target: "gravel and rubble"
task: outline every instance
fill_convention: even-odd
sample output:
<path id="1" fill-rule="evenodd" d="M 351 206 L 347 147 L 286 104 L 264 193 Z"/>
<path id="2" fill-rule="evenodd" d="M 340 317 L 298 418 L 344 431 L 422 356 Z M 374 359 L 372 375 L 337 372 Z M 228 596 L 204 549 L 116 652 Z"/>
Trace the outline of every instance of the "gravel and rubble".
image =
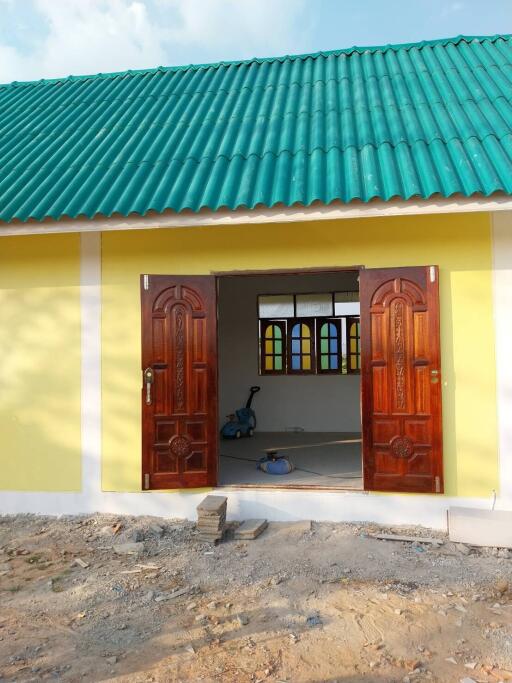
<path id="1" fill-rule="evenodd" d="M 237 524 L 229 524 L 224 541 L 216 546 L 200 541 L 194 522 L 156 518 L 100 515 L 52 518 L 19 515 L 0 517 L 0 681 L 204 681 L 251 682 L 418 681 L 512 681 L 512 554 L 506 549 L 476 548 L 450 542 L 445 534 L 421 528 L 389 528 L 373 524 L 271 523 L 257 540 L 241 541 L 233 538 Z M 380 532 L 412 536 L 419 541 L 380 540 L 372 537 Z"/>

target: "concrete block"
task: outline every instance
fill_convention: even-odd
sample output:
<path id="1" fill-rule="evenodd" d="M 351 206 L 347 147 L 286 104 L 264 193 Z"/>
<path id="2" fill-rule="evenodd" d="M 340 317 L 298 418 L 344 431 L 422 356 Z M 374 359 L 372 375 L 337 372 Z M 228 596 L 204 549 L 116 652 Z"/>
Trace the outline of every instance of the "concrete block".
<path id="1" fill-rule="evenodd" d="M 451 541 L 463 543 L 470 545 L 504 548 L 512 548 L 512 511 L 491 510 L 457 507 L 450 507 L 448 513 L 449 537 Z"/>
<path id="2" fill-rule="evenodd" d="M 249 540 L 254 539 L 260 535 L 268 525 L 267 520 L 263 519 L 251 519 L 243 522 L 236 530 L 234 535 L 235 539 L 241 540 L 245 539 Z"/>
<path id="3" fill-rule="evenodd" d="M 210 516 L 219 515 L 224 514 L 227 503 L 227 497 L 223 496 L 209 495 L 197 506 L 197 511 L 200 516 Z"/>

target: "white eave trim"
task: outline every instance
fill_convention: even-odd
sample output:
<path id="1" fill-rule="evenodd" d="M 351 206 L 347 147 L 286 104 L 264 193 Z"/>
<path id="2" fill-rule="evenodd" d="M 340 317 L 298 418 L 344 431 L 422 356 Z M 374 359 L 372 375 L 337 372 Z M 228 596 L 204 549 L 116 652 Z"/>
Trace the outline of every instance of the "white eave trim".
<path id="1" fill-rule="evenodd" d="M 329 205 L 316 204 L 309 207 L 300 206 L 230 210 L 224 209 L 217 211 L 203 210 L 199 212 L 184 211 L 179 214 L 169 211 L 158 214 L 153 212 L 145 216 L 111 217 L 64 219 L 56 221 L 0 223 L 0 236 L 9 236 L 52 233 L 87 232 L 168 228 L 179 227 L 196 227 L 258 223 L 279 223 L 406 215 L 479 212 L 512 210 L 512 196 L 497 194 L 490 198 L 476 197 L 439 198 L 434 200 L 420 200 L 372 201 L 367 203 L 356 201 L 346 204 L 334 202 Z"/>

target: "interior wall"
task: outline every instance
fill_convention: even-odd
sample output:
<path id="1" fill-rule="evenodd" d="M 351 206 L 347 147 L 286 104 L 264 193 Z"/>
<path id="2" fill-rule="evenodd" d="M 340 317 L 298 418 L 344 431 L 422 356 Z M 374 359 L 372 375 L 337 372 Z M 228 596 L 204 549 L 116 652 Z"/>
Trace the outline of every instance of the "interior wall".
<path id="1" fill-rule="evenodd" d="M 296 427 L 309 431 L 360 431 L 360 375 L 258 375 L 258 323 L 257 300 L 258 294 L 303 293 L 358 290 L 357 271 L 333 273 L 291 275 L 225 277 L 219 279 L 218 317 L 219 345 L 219 415 L 220 425 L 224 423 L 228 414 L 245 404 L 250 385 L 259 385 L 261 390 L 254 398 L 253 406 L 256 411 L 259 431 L 283 431 Z"/>

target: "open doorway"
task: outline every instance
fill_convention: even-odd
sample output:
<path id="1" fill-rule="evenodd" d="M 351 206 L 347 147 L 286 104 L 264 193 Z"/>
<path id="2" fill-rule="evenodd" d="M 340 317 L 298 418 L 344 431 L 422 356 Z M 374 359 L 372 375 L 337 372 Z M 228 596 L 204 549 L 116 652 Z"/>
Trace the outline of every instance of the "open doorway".
<path id="1" fill-rule="evenodd" d="M 354 449 L 350 463 L 350 437 L 360 435 L 362 414 L 364 490 L 443 493 L 439 296 L 439 269 L 434 265 L 359 270 L 360 328 L 355 311 L 343 314 L 342 304 L 356 305 L 357 271 L 326 273 L 279 274 L 275 279 L 268 275 L 141 275 L 142 447 L 142 490 L 189 488 L 233 484 L 239 486 L 286 485 L 291 486 L 360 487 L 360 448 Z M 239 444 L 218 439 L 223 416 L 242 406 L 249 388 L 257 382 L 261 388 L 255 407 L 260 418 L 254 437 L 240 439 Z M 293 456 L 295 468 L 285 476 L 260 472 L 257 461 L 270 449 Z M 359 366 L 363 369 L 359 402 Z M 344 455 L 332 456 L 338 446 Z M 231 457 L 225 446 L 235 449 Z M 218 458 L 221 444 L 224 457 Z M 250 289 L 252 279 L 257 290 Z"/>
<path id="2" fill-rule="evenodd" d="M 359 270 L 341 270 L 332 272 L 227 275 L 218 277 L 217 296 L 218 328 L 219 430 L 231 419 L 235 423 L 220 440 L 219 484 L 227 486 L 276 486 L 362 489 L 360 373 L 361 359 L 359 284 Z M 256 425 L 242 423 L 239 430 L 235 411 L 245 405 L 251 388 L 259 386 L 261 391 L 254 394 L 252 408 L 256 415 Z M 278 465 L 268 464 L 269 454 L 271 461 L 280 460 Z"/>

